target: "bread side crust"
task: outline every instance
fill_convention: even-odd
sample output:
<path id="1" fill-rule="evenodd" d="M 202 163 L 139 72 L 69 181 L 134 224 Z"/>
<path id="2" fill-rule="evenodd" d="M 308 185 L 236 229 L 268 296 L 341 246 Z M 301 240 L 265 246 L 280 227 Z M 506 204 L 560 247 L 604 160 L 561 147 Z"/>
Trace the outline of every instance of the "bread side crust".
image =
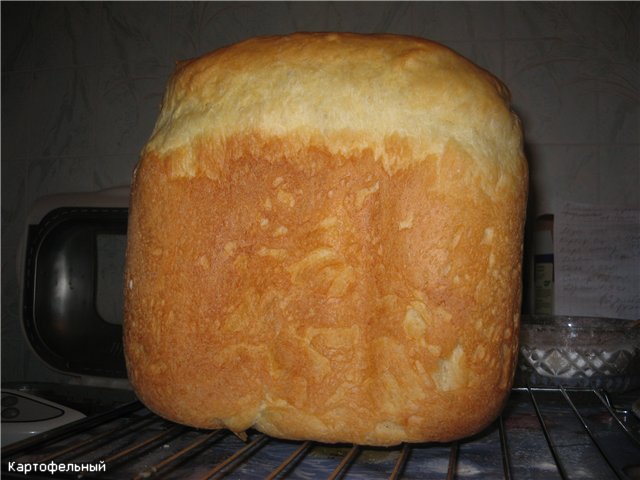
<path id="1" fill-rule="evenodd" d="M 526 164 L 519 148 L 508 158 L 489 161 L 454 138 L 439 139 L 437 148 L 415 146 L 414 137 L 395 134 L 385 140 L 384 156 L 371 147 L 379 135 L 358 133 L 360 140 L 341 153 L 323 131 L 309 132 L 303 142 L 297 130 L 288 135 L 246 130 L 225 136 L 199 134 L 187 147 L 160 149 L 152 145 L 145 150 L 134 179 L 129 226 L 125 296 L 125 347 L 130 379 L 141 400 L 154 411 L 171 420 L 203 428 L 226 427 L 238 432 L 252 427 L 277 437 L 390 446 L 401 442 L 448 441 L 478 432 L 496 417 L 509 391 L 516 359 L 519 317 L 522 232 L 526 199 Z M 175 172 L 187 159 L 198 159 L 187 176 Z M 215 176 L 207 167 L 216 164 Z"/>

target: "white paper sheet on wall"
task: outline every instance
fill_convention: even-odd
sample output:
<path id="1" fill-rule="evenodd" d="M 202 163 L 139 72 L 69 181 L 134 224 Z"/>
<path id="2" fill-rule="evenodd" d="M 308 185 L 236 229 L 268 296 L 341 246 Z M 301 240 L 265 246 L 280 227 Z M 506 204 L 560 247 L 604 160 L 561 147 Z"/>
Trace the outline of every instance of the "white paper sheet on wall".
<path id="1" fill-rule="evenodd" d="M 564 204 L 556 214 L 554 223 L 555 299 L 555 314 L 562 315 L 598 316 L 640 320 L 640 210 L 608 207 L 569 202 Z"/>

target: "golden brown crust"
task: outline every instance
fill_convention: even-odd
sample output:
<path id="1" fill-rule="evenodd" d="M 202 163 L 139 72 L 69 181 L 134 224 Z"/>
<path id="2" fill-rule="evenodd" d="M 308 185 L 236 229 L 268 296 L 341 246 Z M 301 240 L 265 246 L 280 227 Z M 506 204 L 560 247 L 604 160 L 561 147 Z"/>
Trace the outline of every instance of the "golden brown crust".
<path id="1" fill-rule="evenodd" d="M 182 65 L 172 80 L 154 136 L 143 153 L 134 178 L 130 215 L 126 278 L 125 347 L 130 380 L 146 406 L 174 421 L 205 428 L 226 427 L 238 431 L 253 427 L 277 437 L 382 445 L 404 442 L 445 441 L 476 433 L 496 417 L 509 391 L 516 356 L 520 301 L 520 267 L 527 177 L 518 122 L 508 109 L 506 90 L 495 79 L 439 45 L 415 39 L 330 34 L 252 40 Z M 383 98 L 376 83 L 396 64 L 411 65 L 412 71 L 394 70 L 395 85 L 406 89 Z M 314 89 L 349 63 L 351 74 L 338 80 L 343 93 Z M 261 77 L 260 84 L 229 85 L 242 76 Z M 430 126 L 394 122 L 400 118 L 428 119 Z M 376 118 L 366 118 L 365 102 L 375 104 Z M 281 89 L 300 90 L 302 95 L 288 99 Z M 353 97 L 346 106 L 339 101 L 348 89 Z M 281 85 L 280 71 L 289 71 L 288 84 Z M 321 116 L 335 108 L 330 119 Z"/>

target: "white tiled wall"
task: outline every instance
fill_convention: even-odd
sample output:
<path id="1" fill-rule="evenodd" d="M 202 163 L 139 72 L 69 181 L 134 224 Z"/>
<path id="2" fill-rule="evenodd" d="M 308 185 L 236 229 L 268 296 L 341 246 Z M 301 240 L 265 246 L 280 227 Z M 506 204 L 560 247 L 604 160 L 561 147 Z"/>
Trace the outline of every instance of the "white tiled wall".
<path id="1" fill-rule="evenodd" d="M 570 200 L 640 207 L 640 8 L 638 3 L 553 2 L 331 3 L 82 2 L 60 3 L 2 2 L 2 380 L 53 377 L 28 350 L 20 333 L 15 255 L 26 210 L 36 197 L 55 192 L 93 190 L 127 183 L 138 154 L 153 128 L 165 82 L 176 60 L 192 57 L 254 35 L 287 33 L 300 30 L 326 30 L 403 33 L 434 39 L 452 47 L 503 79 L 512 91 L 514 107 L 524 121 L 531 174 L 530 216 L 553 211 L 559 201 Z"/>

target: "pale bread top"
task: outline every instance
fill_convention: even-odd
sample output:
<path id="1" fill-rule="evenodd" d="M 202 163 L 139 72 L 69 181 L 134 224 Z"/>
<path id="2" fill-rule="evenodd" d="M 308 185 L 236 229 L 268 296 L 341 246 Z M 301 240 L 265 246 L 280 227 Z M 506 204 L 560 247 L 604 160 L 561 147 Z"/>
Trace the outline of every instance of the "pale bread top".
<path id="1" fill-rule="evenodd" d="M 441 155 L 447 142 L 453 140 L 481 163 L 503 163 L 500 168 L 508 170 L 514 159 L 521 159 L 521 131 L 518 119 L 509 109 L 509 92 L 499 80 L 451 50 L 439 44 L 412 37 L 381 35 L 329 34 L 295 34 L 290 36 L 254 38 L 179 65 L 167 89 L 161 113 L 145 152 L 164 155 L 180 149 L 179 159 L 173 167 L 176 175 L 193 176 L 198 170 L 215 179 L 219 169 L 214 160 L 204 162 L 193 153 L 198 137 L 218 138 L 218 144 L 208 146 L 211 152 L 225 148 L 224 139 L 241 133 L 259 131 L 265 136 L 295 135 L 303 146 L 315 143 L 331 146 L 333 153 L 347 155 L 355 149 L 372 149 L 388 171 L 393 171 L 432 155 Z M 406 147 L 401 151 L 388 147 L 400 137 Z M 221 151 L 211 157 L 223 158 L 225 153 Z"/>

